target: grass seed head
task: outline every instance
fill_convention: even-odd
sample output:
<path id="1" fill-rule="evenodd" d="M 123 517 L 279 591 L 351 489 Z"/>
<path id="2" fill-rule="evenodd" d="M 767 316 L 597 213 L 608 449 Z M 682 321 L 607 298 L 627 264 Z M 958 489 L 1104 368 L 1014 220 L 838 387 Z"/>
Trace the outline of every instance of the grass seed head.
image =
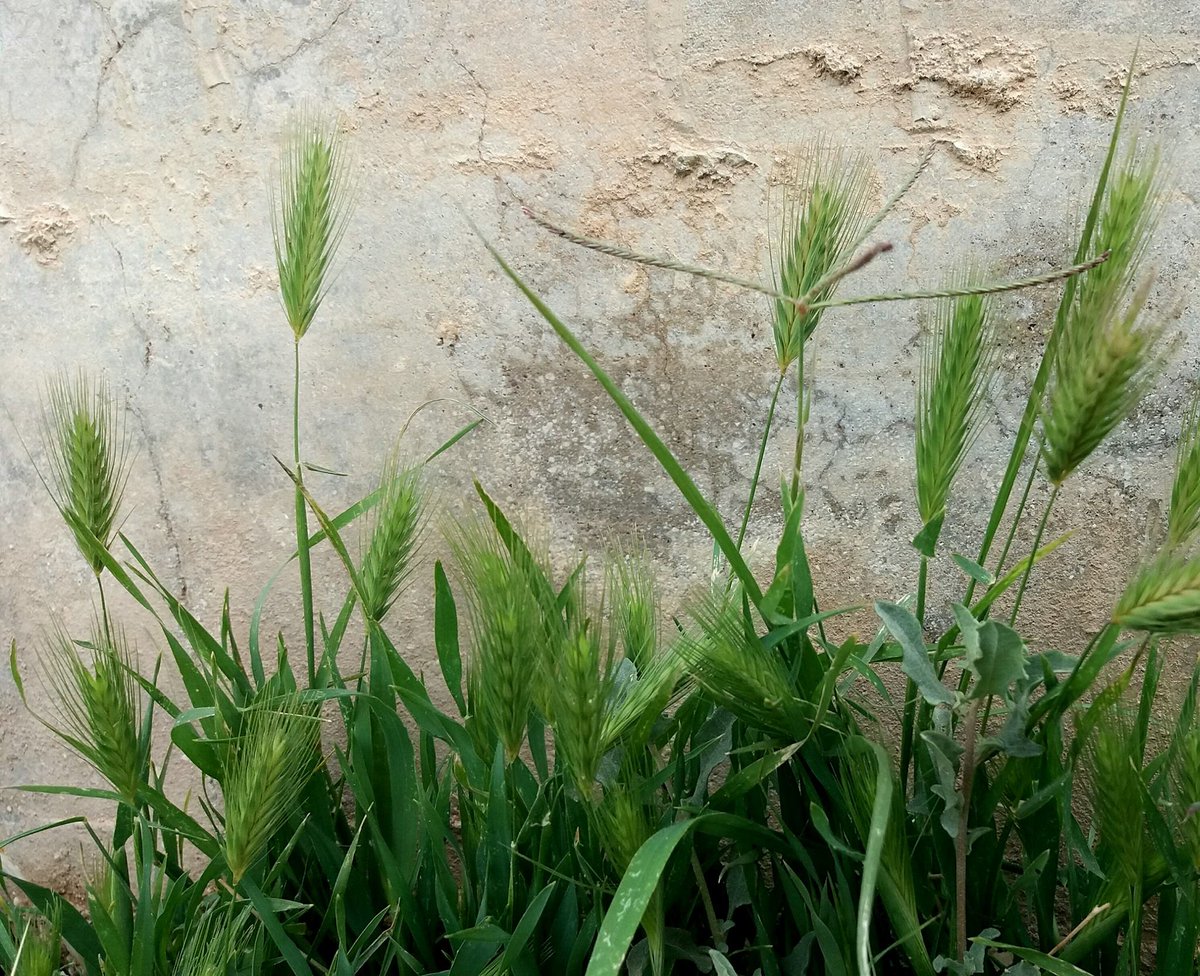
<path id="1" fill-rule="evenodd" d="M 98 576 L 104 565 L 97 545 L 107 550 L 118 528 L 118 515 L 129 473 L 131 458 L 128 435 L 121 410 L 104 381 L 80 372 L 72 377 L 62 374 L 48 384 L 43 400 L 42 437 L 49 459 L 49 489 L 81 552 Z"/>
<path id="2" fill-rule="evenodd" d="M 1169 509 L 1166 547 L 1170 549 L 1182 549 L 1191 545 L 1200 534 L 1200 391 L 1193 398 L 1183 423 L 1177 454 Z"/>
<path id="3" fill-rule="evenodd" d="M 1164 196 L 1161 162 L 1156 150 L 1141 152 L 1133 145 L 1108 184 L 1093 242 L 1096 253 L 1108 251 L 1110 258 L 1081 277 L 1055 343 L 1053 384 L 1042 407 L 1043 455 L 1051 482 L 1061 484 L 1136 406 L 1161 371 L 1164 359 L 1162 324 L 1140 322 L 1152 278 L 1140 274 L 1139 267 L 1161 213 Z"/>
<path id="4" fill-rule="evenodd" d="M 939 301 L 932 331 L 925 342 L 917 401 L 916 452 L 918 509 L 926 525 L 945 511 L 951 485 L 980 428 L 981 410 L 992 378 L 995 354 L 993 341 L 994 327 L 986 296 L 970 295 Z M 973 284 L 973 275 L 962 274 L 955 286 Z"/>
<path id="5" fill-rule="evenodd" d="M 745 630 L 741 614 L 740 592 L 728 594 L 711 594 L 701 599 L 690 612 L 697 629 L 680 639 L 678 652 L 689 672 L 709 697 L 750 724 L 789 739 L 802 739 L 809 715 L 796 697 L 787 669 L 775 651 L 767 648 Z"/>
<path id="6" fill-rule="evenodd" d="M 45 640 L 42 659 L 42 677 L 59 713 L 61 725 L 50 727 L 106 778 L 127 804 L 134 805 L 143 774 L 143 764 L 140 745 L 139 691 L 133 676 L 133 653 L 123 631 L 98 621 L 94 621 L 86 650 L 74 641 L 60 624 L 55 626 Z"/>
<path id="7" fill-rule="evenodd" d="M 319 718 L 315 709 L 292 696 L 280 700 L 256 704 L 249 709 L 223 784 L 225 803 L 225 855 L 235 885 L 265 852 L 273 836 L 299 806 L 300 797 L 310 776 L 320 763 Z"/>
<path id="8" fill-rule="evenodd" d="M 1142 877 L 1145 841 L 1145 826 L 1142 799 L 1141 773 L 1132 746 L 1134 737 L 1127 721 L 1121 717 L 1115 705 L 1111 721 L 1101 722 L 1090 748 L 1091 762 L 1092 808 L 1110 879 L 1125 890 L 1133 887 Z"/>
<path id="9" fill-rule="evenodd" d="M 776 225 L 770 230 L 772 271 L 776 290 L 797 300 L 805 296 L 813 303 L 829 299 L 833 286 L 811 293 L 821 282 L 848 262 L 867 216 L 868 171 L 864 160 L 818 144 L 792 161 L 779 193 L 779 212 Z M 775 299 L 773 327 L 777 361 L 781 374 L 803 354 L 804 343 L 820 322 L 822 309 L 802 309 L 793 303 Z"/>
<path id="10" fill-rule="evenodd" d="M 548 634 L 546 621 L 531 588 L 528 571 L 518 564 L 487 525 L 460 526 L 450 540 L 466 584 L 472 628 L 472 652 L 468 659 L 467 682 L 471 726 L 483 755 L 489 755 L 499 741 L 509 760 L 515 759 L 523 744 L 531 707 L 537 695 L 545 694 Z"/>
<path id="11" fill-rule="evenodd" d="M 374 510 L 372 526 L 360 575 L 364 597 L 364 612 L 378 623 L 385 617 L 409 576 L 425 519 L 426 495 L 421 479 L 421 470 L 418 466 L 404 467 L 393 457 L 385 466 L 379 488 L 380 498 Z"/>
<path id="12" fill-rule="evenodd" d="M 287 132 L 279 166 L 279 187 L 272 220 L 277 268 L 282 299 L 287 319 L 297 342 L 306 334 L 329 288 L 331 267 L 348 219 L 350 193 L 348 160 L 337 125 L 305 111 L 292 121 Z"/>
<path id="13" fill-rule="evenodd" d="M 1200 557 L 1184 558 L 1167 549 L 1163 554 L 1139 570 L 1126 588 L 1113 612 L 1113 622 L 1124 628 L 1163 635 L 1200 633 Z"/>
<path id="14" fill-rule="evenodd" d="M 24 923 L 21 928 L 13 966 L 13 976 L 53 976 L 59 972 L 62 959 L 61 910 L 55 909 L 48 917 L 30 912 L 22 912 L 17 915 L 18 921 Z"/>

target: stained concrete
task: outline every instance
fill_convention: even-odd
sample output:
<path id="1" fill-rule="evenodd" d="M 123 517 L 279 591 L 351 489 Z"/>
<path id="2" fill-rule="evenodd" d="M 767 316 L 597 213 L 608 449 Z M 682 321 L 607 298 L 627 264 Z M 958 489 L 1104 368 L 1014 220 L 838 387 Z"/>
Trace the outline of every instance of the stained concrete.
<path id="1" fill-rule="evenodd" d="M 773 377 L 767 302 L 757 295 L 584 252 L 541 232 L 520 213 L 521 199 L 588 234 L 752 277 L 764 276 L 768 197 L 792 147 L 824 133 L 867 155 L 880 201 L 934 142 L 931 169 L 877 234 L 896 246 L 846 289 L 888 289 L 936 281 L 964 254 L 1005 276 L 1038 273 L 1065 261 L 1113 120 L 1123 69 L 1142 40 L 1130 125 L 1168 147 L 1174 184 L 1150 262 L 1159 270 L 1158 309 L 1177 310 L 1181 345 L 1162 386 L 1068 486 L 1050 529 L 1077 534 L 1037 581 L 1025 625 L 1033 640 L 1070 649 L 1103 618 L 1135 559 L 1159 530 L 1181 406 L 1190 394 L 1200 353 L 1196 195 L 1200 180 L 1200 10 L 1191 0 L 998 2 L 741 0 L 457 3 L 6 0 L 0 4 L 0 398 L 8 415 L 0 423 L 0 639 L 15 639 L 34 715 L 22 709 L 11 681 L 0 682 L 0 784 L 97 780 L 38 723 L 48 701 L 35 677 L 40 633 L 52 614 L 85 628 L 93 600 L 89 577 L 36 478 L 39 388 L 54 369 L 81 364 L 104 373 L 125 398 L 138 449 L 124 530 L 201 619 L 215 626 L 226 586 L 243 636 L 257 590 L 293 546 L 291 491 L 271 455 L 290 451 L 291 341 L 276 296 L 269 219 L 269 174 L 287 112 L 307 102 L 340 114 L 356 160 L 358 203 L 336 285 L 304 345 L 305 456 L 351 477 L 313 481 L 330 508 L 366 492 L 382 451 L 421 403 L 405 442 L 419 456 L 479 411 L 491 422 L 438 462 L 433 478 L 444 513 L 468 509 L 472 473 L 503 503 L 543 523 L 557 560 L 637 534 L 648 547 L 672 607 L 708 573 L 711 544 L 597 387 L 495 268 L 467 223 L 472 219 L 591 346 L 730 520 L 742 505 Z M 810 444 L 808 538 L 824 606 L 900 596 L 914 585 L 912 415 L 921 307 L 890 305 L 829 314 L 821 326 Z M 973 550 L 1056 299 L 1052 288 L 1008 299 L 993 424 L 963 473 L 945 549 Z M 84 835 L 63 831 L 11 846 L 5 864 L 68 889 L 78 875 Z M 442 549 L 436 538 L 394 623 L 399 646 L 432 675 L 427 562 Z M 66 799 L 7 792 L 0 799 L 0 837 L 86 809 L 103 829 L 105 811 Z M 766 569 L 780 516 L 768 490 L 750 529 L 754 565 Z M 288 580 L 268 606 L 269 628 L 296 640 L 295 581 Z M 150 625 L 121 605 L 146 669 L 163 647 Z M 766 458 L 766 485 L 776 483 L 795 429 L 785 421 Z M 344 584 L 336 563 L 320 558 L 322 607 L 335 608 Z M 936 567 L 934 603 L 952 595 L 952 570 Z"/>

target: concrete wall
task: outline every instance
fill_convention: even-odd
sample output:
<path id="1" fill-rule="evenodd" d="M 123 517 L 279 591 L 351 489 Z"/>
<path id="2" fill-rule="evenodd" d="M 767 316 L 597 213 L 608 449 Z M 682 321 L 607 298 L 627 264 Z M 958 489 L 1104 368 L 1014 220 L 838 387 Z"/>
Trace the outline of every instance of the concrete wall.
<path id="1" fill-rule="evenodd" d="M 309 459 L 353 475 L 314 483 L 332 508 L 367 490 L 381 452 L 417 405 L 446 396 L 414 421 L 407 438 L 414 454 L 431 448 L 478 409 L 493 422 L 440 462 L 435 479 L 446 512 L 467 506 L 472 471 L 502 502 L 543 520 L 558 559 L 640 531 L 673 605 L 706 574 L 711 546 L 604 396 L 494 267 L 466 223 L 468 214 L 592 346 L 730 519 L 742 503 L 773 375 L 768 309 L 763 298 L 685 276 L 646 270 L 567 246 L 521 216 L 518 197 L 595 236 L 752 276 L 765 274 L 766 194 L 788 147 L 825 133 L 870 156 L 881 200 L 932 140 L 938 148 L 930 171 L 879 232 L 896 246 L 849 287 L 880 289 L 935 282 L 964 253 L 1004 275 L 1035 273 L 1065 261 L 1112 123 L 1123 69 L 1142 38 L 1130 122 L 1173 152 L 1175 184 L 1151 260 L 1160 272 L 1159 307 L 1179 303 L 1182 344 L 1162 387 L 1069 486 L 1050 530 L 1078 533 L 1038 582 L 1025 629 L 1068 650 L 1102 617 L 1161 518 L 1180 406 L 1191 392 L 1200 344 L 1196 195 L 1200 180 L 1200 9 L 1190 0 L 938 2 L 934 0 L 679 0 L 459 3 L 107 0 L 8 0 L 0 5 L 0 398 L 0 639 L 15 638 L 35 711 L 47 706 L 35 675 L 39 635 L 51 613 L 82 629 L 91 611 L 90 579 L 42 490 L 19 436 L 34 450 L 40 385 L 56 368 L 81 364 L 103 372 L 126 397 L 138 448 L 125 530 L 202 619 L 215 625 L 226 585 L 243 633 L 256 591 L 293 546 L 290 486 L 271 457 L 290 451 L 291 340 L 276 297 L 268 208 L 269 172 L 287 111 L 306 100 L 342 113 L 359 170 L 358 209 L 345 240 L 340 279 L 304 345 L 304 435 Z M 914 585 L 911 420 L 921 308 L 875 306 L 825 317 L 809 456 L 809 539 L 824 605 L 898 596 Z M 1048 289 L 1007 301 L 995 425 L 982 441 L 954 503 L 947 547 L 973 550 L 1058 292 Z M 95 780 L 28 714 L 8 679 L 0 683 L 0 784 Z M 78 872 L 82 835 L 63 831 L 6 851 L 29 876 L 63 886 Z M 0 794 L 0 837 L 84 809 L 75 801 L 10 792 Z M 430 660 L 427 566 L 395 619 L 399 643 L 418 663 Z M 779 523 L 773 491 L 794 429 L 785 423 L 768 457 L 764 499 L 750 536 L 765 567 Z M 294 580 L 269 605 L 270 626 L 295 636 Z M 148 669 L 163 642 L 132 612 L 127 617 Z M 327 609 L 343 584 L 336 565 L 320 559 Z"/>

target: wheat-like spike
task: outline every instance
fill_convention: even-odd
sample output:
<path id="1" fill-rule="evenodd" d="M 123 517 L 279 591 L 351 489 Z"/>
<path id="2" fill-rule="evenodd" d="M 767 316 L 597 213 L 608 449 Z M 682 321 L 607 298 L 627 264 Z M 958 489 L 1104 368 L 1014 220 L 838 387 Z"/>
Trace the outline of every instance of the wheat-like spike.
<path id="1" fill-rule="evenodd" d="M 73 377 L 61 373 L 47 385 L 43 401 L 42 437 L 49 461 L 49 479 L 46 483 L 80 550 L 98 576 L 103 571 L 103 562 L 97 545 L 107 550 L 117 529 L 117 518 L 131 467 L 130 442 L 122 413 L 105 380 L 90 378 L 81 371 Z"/>
<path id="2" fill-rule="evenodd" d="M 1090 749 L 1092 790 L 1092 807 L 1101 843 L 1108 853 L 1105 863 L 1109 868 L 1111 881 L 1127 890 L 1139 882 L 1142 874 L 1145 842 L 1145 826 L 1142 796 L 1141 772 L 1131 745 L 1134 738 L 1120 707 L 1116 705 L 1107 719 L 1098 726 Z"/>
<path id="3" fill-rule="evenodd" d="M 740 595 L 735 587 L 730 594 L 710 594 L 700 599 L 689 612 L 697 627 L 696 631 L 682 636 L 677 645 L 678 654 L 691 674 L 710 698 L 751 724 L 793 741 L 803 739 L 811 720 L 811 708 L 796 697 L 788 671 L 776 652 L 763 647 L 759 641 L 746 633 L 741 616 Z"/>
<path id="4" fill-rule="evenodd" d="M 319 718 L 315 709 L 291 695 L 275 701 L 258 703 L 249 709 L 223 784 L 225 803 L 225 856 L 235 885 L 265 852 L 274 834 L 298 808 L 301 795 L 310 776 L 320 763 Z"/>
<path id="5" fill-rule="evenodd" d="M 556 744 L 572 774 L 575 787 L 584 800 L 591 799 L 598 769 L 603 755 L 601 733 L 605 705 L 611 692 L 611 672 L 601 673 L 600 647 L 597 638 L 581 629 L 563 642 L 555 671 L 552 717 Z"/>
<path id="6" fill-rule="evenodd" d="M 142 776 L 140 741 L 139 694 L 133 675 L 133 653 L 122 629 L 102 625 L 97 619 L 93 624 L 88 645 L 91 657 L 90 667 L 83 659 L 80 646 L 70 637 L 60 623 L 55 623 L 43 646 L 42 678 L 59 713 L 61 726 L 46 724 L 104 776 L 127 804 L 134 805 Z"/>
<path id="7" fill-rule="evenodd" d="M 183 946 L 178 955 L 172 976 L 223 976 L 232 970 L 239 956 L 245 952 L 255 937 L 250 928 L 252 920 L 248 909 L 237 910 L 233 901 L 226 904 L 216 903 L 189 925 Z"/>
<path id="8" fill-rule="evenodd" d="M 968 295 L 940 302 L 932 333 L 925 344 L 917 398 L 916 453 L 918 506 L 923 522 L 927 524 L 944 511 L 951 485 L 967 453 L 979 432 L 983 404 L 992 379 L 995 354 L 993 340 L 994 330 L 985 295 Z"/>
<path id="9" fill-rule="evenodd" d="M 59 972 L 62 954 L 61 919 L 61 908 L 56 904 L 47 916 L 31 912 L 16 913 L 16 922 L 24 921 L 17 944 L 12 972 L 14 976 L 52 976 Z"/>
<path id="10" fill-rule="evenodd" d="M 624 656 L 633 663 L 639 674 L 643 674 L 657 655 L 659 642 L 659 618 L 658 597 L 654 580 L 645 556 L 616 553 L 607 561 L 606 568 L 605 593 L 616 634 L 622 645 Z"/>
<path id="11" fill-rule="evenodd" d="M 449 539 L 466 586 L 472 631 L 472 651 L 468 658 L 467 685 L 469 700 L 469 725 L 483 754 L 490 755 L 500 741 L 510 762 L 517 757 L 524 741 L 531 707 L 537 696 L 547 712 L 554 689 L 545 672 L 549 660 L 547 651 L 563 638 L 553 633 L 531 589 L 527 573 L 515 561 L 489 526 L 471 524 L 456 526 Z"/>
<path id="12" fill-rule="evenodd" d="M 679 680 L 685 664 L 674 647 L 658 654 L 638 675 L 631 687 L 618 697 L 611 696 L 607 701 L 600 735 L 602 752 L 606 752 L 623 740 L 635 745 L 644 742 L 653 724 L 661 715 L 690 691 L 689 685 Z"/>
<path id="13" fill-rule="evenodd" d="M 1095 298 L 1096 308 L 1085 308 L 1069 321 L 1056 350 L 1054 383 L 1042 412 L 1043 452 L 1051 482 L 1059 486 L 1133 410 L 1165 365 L 1165 357 L 1159 346 L 1165 329 L 1159 324 L 1141 325 L 1137 320 L 1145 304 L 1151 282 L 1148 278 L 1135 294 L 1127 310 L 1121 313 L 1116 299 L 1105 296 Z"/>
<path id="14" fill-rule="evenodd" d="M 1112 615 L 1113 622 L 1124 628 L 1163 635 L 1200 633 L 1200 557 L 1183 559 L 1168 551 L 1141 569 L 1127 586 Z"/>
<path id="15" fill-rule="evenodd" d="M 337 125 L 306 111 L 293 118 L 287 130 L 280 166 L 278 196 L 272 212 L 272 227 L 281 295 L 288 321 L 297 342 L 306 334 L 329 288 L 331 267 L 347 223 L 350 210 L 349 165 Z"/>
<path id="16" fill-rule="evenodd" d="M 379 484 L 379 500 L 373 510 L 370 537 L 362 563 L 360 578 L 364 601 L 363 611 L 374 621 L 381 622 L 409 577 L 425 520 L 427 497 L 421 478 L 421 466 L 403 466 L 395 455 L 386 462 Z"/>
<path id="17" fill-rule="evenodd" d="M 1183 421 L 1177 453 L 1168 517 L 1167 548 L 1184 548 L 1194 541 L 1200 531 L 1200 390 L 1194 395 Z"/>

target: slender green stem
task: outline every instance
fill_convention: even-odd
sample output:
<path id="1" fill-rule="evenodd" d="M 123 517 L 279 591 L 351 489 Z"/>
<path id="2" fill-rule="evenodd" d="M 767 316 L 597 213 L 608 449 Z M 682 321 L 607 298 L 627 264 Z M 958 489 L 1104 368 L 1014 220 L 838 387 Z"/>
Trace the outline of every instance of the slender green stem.
<path id="1" fill-rule="evenodd" d="M 903 787 L 907 789 L 907 778 L 916 736 L 917 712 L 917 689 L 912 677 L 906 679 L 900 758 L 900 781 Z M 924 632 L 924 619 L 928 572 L 928 557 L 921 555 L 917 591 L 916 616 Z"/>
<path id="2" fill-rule="evenodd" d="M 310 553 L 308 543 L 307 509 L 302 489 L 303 476 L 300 451 L 299 416 L 300 388 L 300 341 L 297 337 L 294 346 L 293 444 L 293 456 L 297 481 L 295 500 L 297 546 L 303 613 L 308 683 L 312 686 L 315 675 L 315 642 L 313 596 Z"/>
<path id="3" fill-rule="evenodd" d="M 1036 554 L 1046 527 L 1060 488 L 1062 484 L 1055 484 L 1037 529 L 1031 552 Z M 1030 559 L 1017 592 L 1010 618 L 1010 626 L 1015 625 L 1020 606 L 1032 572 L 1035 560 Z"/>
<path id="4" fill-rule="evenodd" d="M 773 391 L 764 429 L 760 443 L 755 468 L 745 509 L 736 541 L 737 548 L 741 548 L 747 529 L 750 516 L 760 478 L 762 467 L 779 395 L 786 375 L 781 373 Z"/>
<path id="5" fill-rule="evenodd" d="M 791 484 L 791 499 L 794 504 L 799 497 L 803 457 L 806 414 L 804 377 L 804 349 L 796 359 L 797 367 L 797 388 L 796 395 L 797 417 L 797 427 L 794 451 L 792 483 Z"/>
<path id="6" fill-rule="evenodd" d="M 96 574 L 96 578 L 99 594 L 101 609 L 101 614 L 105 637 L 111 647 L 113 644 L 109 613 L 107 609 L 105 594 L 102 578 L 100 574 Z"/>
<path id="7" fill-rule="evenodd" d="M 724 950 L 726 942 L 704 874 L 702 867 L 696 854 L 694 848 L 691 854 L 691 864 L 693 872 L 704 909 L 712 940 L 712 945 L 720 951 Z"/>
<path id="8" fill-rule="evenodd" d="M 967 943 L 967 859 L 969 836 L 971 794 L 975 769 L 975 755 L 981 699 L 976 698 L 971 703 L 966 719 L 965 744 L 962 762 L 961 805 L 959 829 L 955 838 L 956 900 L 956 955 L 959 960 L 964 960 Z"/>
<path id="9" fill-rule="evenodd" d="M 1040 450 L 1032 466 L 1007 535 L 993 575 L 998 578 L 1003 574 L 1003 569 L 1010 551 L 1022 518 L 1026 509 L 1031 490 L 1041 463 L 1041 455 Z M 964 603 L 970 603 L 976 582 L 973 578 Z"/>

